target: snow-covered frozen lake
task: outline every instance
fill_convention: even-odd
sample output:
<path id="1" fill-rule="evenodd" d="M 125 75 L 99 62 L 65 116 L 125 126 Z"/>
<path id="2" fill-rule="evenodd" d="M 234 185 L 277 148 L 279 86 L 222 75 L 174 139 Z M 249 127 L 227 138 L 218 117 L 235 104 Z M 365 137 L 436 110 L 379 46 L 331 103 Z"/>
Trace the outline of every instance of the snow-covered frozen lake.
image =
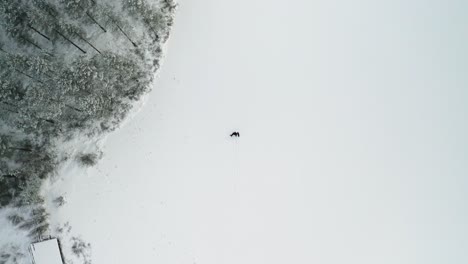
<path id="1" fill-rule="evenodd" d="M 452 0 L 438 1 L 328 0 L 302 1 L 253 0 L 247 1 L 208 0 L 192 1 L 180 0 L 180 6 L 165 62 L 157 84 L 141 112 L 123 128 L 109 137 L 100 164 L 85 175 L 78 174 L 61 186 L 69 202 L 52 217 L 54 223 L 70 221 L 73 231 L 92 244 L 94 263 L 235 264 L 279 263 L 364 264 L 415 264 L 468 263 L 468 209 L 466 205 L 468 185 L 468 128 L 466 124 L 468 95 L 468 38 L 466 32 L 468 2 Z M 228 135 L 234 130 L 240 131 L 241 139 L 231 139 Z"/>

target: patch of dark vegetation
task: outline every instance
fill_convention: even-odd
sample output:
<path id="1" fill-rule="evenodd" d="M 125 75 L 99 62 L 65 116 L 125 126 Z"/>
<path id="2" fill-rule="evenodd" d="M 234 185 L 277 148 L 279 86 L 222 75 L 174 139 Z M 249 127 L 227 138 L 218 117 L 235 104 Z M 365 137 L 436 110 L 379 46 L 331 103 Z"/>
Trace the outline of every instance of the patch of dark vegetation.
<path id="1" fill-rule="evenodd" d="M 55 231 L 59 234 L 68 234 L 70 233 L 72 228 L 70 224 L 68 223 L 70 222 L 66 222 L 66 223 L 62 225 L 57 227 Z"/>
<path id="2" fill-rule="evenodd" d="M 64 197 L 62 196 L 60 196 L 56 198 L 53 201 L 53 202 L 56 207 L 60 207 L 66 204 L 66 201 Z"/>
<path id="3" fill-rule="evenodd" d="M 51 151 L 47 142 L 42 142 L 38 140 L 33 141 L 29 138 L 24 138 L 20 139 L 12 136 L 0 134 L 0 157 L 3 157 L 3 163 L 0 161 L 0 205 L 4 206 L 10 204 L 16 206 L 20 206 L 41 203 L 42 199 L 39 194 L 39 189 L 44 179 L 53 172 L 57 164 L 55 156 Z M 10 168 L 9 164 L 15 164 L 15 168 Z M 8 158 L 8 163 L 4 161 Z"/>
<path id="4" fill-rule="evenodd" d="M 34 227 L 34 228 L 30 230 L 29 235 L 29 237 L 34 238 L 41 237 L 49 228 L 49 224 L 47 223 L 46 223 L 39 225 Z"/>
<path id="5" fill-rule="evenodd" d="M 92 153 L 88 153 L 86 154 L 81 154 L 78 158 L 78 159 L 82 165 L 89 167 L 93 166 L 97 164 L 101 156 L 101 154 Z"/>
<path id="6" fill-rule="evenodd" d="M 11 215 L 7 217 L 10 222 L 14 225 L 17 226 L 21 223 L 25 221 L 25 220 L 22 216 L 15 214 L 13 215 Z"/>
<path id="7" fill-rule="evenodd" d="M 73 254 L 82 261 L 83 264 L 91 264 L 91 244 L 85 242 L 81 239 L 77 237 L 72 237 L 72 245 L 71 249 Z"/>
<path id="8" fill-rule="evenodd" d="M 17 213 L 12 214 L 7 217 L 11 224 L 20 230 L 28 231 L 31 237 L 39 237 L 44 234 L 44 232 L 48 230 L 49 226 L 47 221 L 48 215 L 46 211 L 43 207 L 37 207 L 32 209 L 26 214 L 21 215 Z"/>
<path id="9" fill-rule="evenodd" d="M 21 262 L 25 259 L 25 255 L 18 246 L 10 244 L 0 248 L 0 264 L 19 264 L 24 262 Z"/>

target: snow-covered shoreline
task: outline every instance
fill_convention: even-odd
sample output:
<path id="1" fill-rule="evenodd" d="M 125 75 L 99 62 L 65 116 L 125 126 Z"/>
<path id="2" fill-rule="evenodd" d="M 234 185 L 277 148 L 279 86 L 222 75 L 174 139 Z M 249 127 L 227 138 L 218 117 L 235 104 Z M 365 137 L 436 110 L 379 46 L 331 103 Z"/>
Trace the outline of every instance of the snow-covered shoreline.
<path id="1" fill-rule="evenodd" d="M 8 264 L 29 263 L 30 259 L 26 245 L 51 236 L 59 237 L 67 263 L 73 263 L 72 257 L 78 263 L 89 263 L 89 244 L 70 233 L 70 227 L 66 224 L 55 226 L 49 217 L 57 207 L 63 206 L 66 202 L 66 195 L 53 192 L 54 183 L 64 182 L 82 174 L 87 166 L 95 165 L 102 155 L 101 149 L 109 133 L 117 129 L 138 112 L 152 87 L 155 76 L 161 66 L 163 54 L 173 21 L 176 5 L 172 0 L 153 1 L 127 0 L 123 1 L 91 0 L 64 1 L 60 0 L 12 1 L 0 2 L 0 59 L 1 89 L 0 98 L 2 119 L 0 158 L 0 220 L 3 224 L 0 228 L 0 262 Z M 13 232 L 18 236 L 6 235 Z"/>
<path id="2" fill-rule="evenodd" d="M 84 256 L 95 263 L 126 264 L 130 263 L 199 264 L 315 263 L 330 264 L 432 264 L 468 262 L 466 251 L 468 233 L 466 200 L 468 187 L 466 104 L 468 100 L 467 85 L 468 39 L 464 37 L 467 3 L 458 1 L 347 1 L 343 0 L 291 1 L 253 0 L 245 3 L 227 0 L 183 0 L 170 41 L 170 50 L 154 89 L 140 113 L 119 130 L 109 135 L 102 147 L 104 154 L 97 166 L 84 170 L 73 165 L 63 169 L 69 180 L 51 183 L 47 201 L 51 213 L 51 228 L 60 227 L 65 243 L 82 245 Z M 57 209 L 52 200 L 63 193 L 68 197 L 65 204 Z M 234 130 L 241 132 L 241 138 L 235 139 L 228 136 Z"/>

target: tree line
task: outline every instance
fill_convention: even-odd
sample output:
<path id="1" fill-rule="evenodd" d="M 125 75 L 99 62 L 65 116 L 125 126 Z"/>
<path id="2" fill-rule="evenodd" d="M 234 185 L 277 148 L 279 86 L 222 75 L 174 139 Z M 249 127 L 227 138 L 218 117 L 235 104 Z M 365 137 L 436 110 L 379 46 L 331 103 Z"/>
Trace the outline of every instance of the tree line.
<path id="1" fill-rule="evenodd" d="M 153 81 L 155 71 L 159 68 L 162 46 L 167 39 L 173 22 L 173 13 L 176 6 L 172 0 L 150 1 L 140 0 L 0 0 L 0 205 L 40 203 L 39 189 L 43 180 L 53 173 L 62 160 L 58 160 L 56 139 L 71 139 L 78 133 L 92 137 L 114 130 L 128 114 L 135 102 L 148 92 Z"/>

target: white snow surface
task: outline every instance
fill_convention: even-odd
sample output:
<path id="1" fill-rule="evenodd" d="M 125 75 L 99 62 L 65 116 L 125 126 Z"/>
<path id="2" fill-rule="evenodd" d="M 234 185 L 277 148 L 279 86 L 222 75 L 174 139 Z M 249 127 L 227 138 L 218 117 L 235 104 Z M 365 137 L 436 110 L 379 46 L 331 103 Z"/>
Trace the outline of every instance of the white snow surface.
<path id="1" fill-rule="evenodd" d="M 45 188 L 51 216 L 52 234 L 61 237 L 69 249 L 71 237 L 78 236 L 92 244 L 92 263 L 108 264 L 146 263 L 229 264 L 239 263 L 404 264 L 468 263 L 467 156 L 468 152 L 467 101 L 468 40 L 465 33 L 467 3 L 460 1 L 353 1 L 335 0 L 299 1 L 253 0 L 246 2 L 219 0 L 181 1 L 170 45 L 169 53 L 156 86 L 142 112 L 119 131 L 109 136 L 103 148 L 105 154 L 99 165 L 86 171 L 72 162 L 62 168 L 57 179 Z M 68 203 L 56 209 L 51 201 L 63 194 Z M 68 222 L 72 231 L 59 233 L 52 231 Z M 240 131 L 241 137 L 235 140 L 228 136 L 234 130 Z"/>
<path id="2" fill-rule="evenodd" d="M 34 264 L 63 264 L 60 253 L 60 251 L 57 239 L 51 239 L 39 242 L 38 242 L 31 245 L 31 253 L 34 260 Z"/>

